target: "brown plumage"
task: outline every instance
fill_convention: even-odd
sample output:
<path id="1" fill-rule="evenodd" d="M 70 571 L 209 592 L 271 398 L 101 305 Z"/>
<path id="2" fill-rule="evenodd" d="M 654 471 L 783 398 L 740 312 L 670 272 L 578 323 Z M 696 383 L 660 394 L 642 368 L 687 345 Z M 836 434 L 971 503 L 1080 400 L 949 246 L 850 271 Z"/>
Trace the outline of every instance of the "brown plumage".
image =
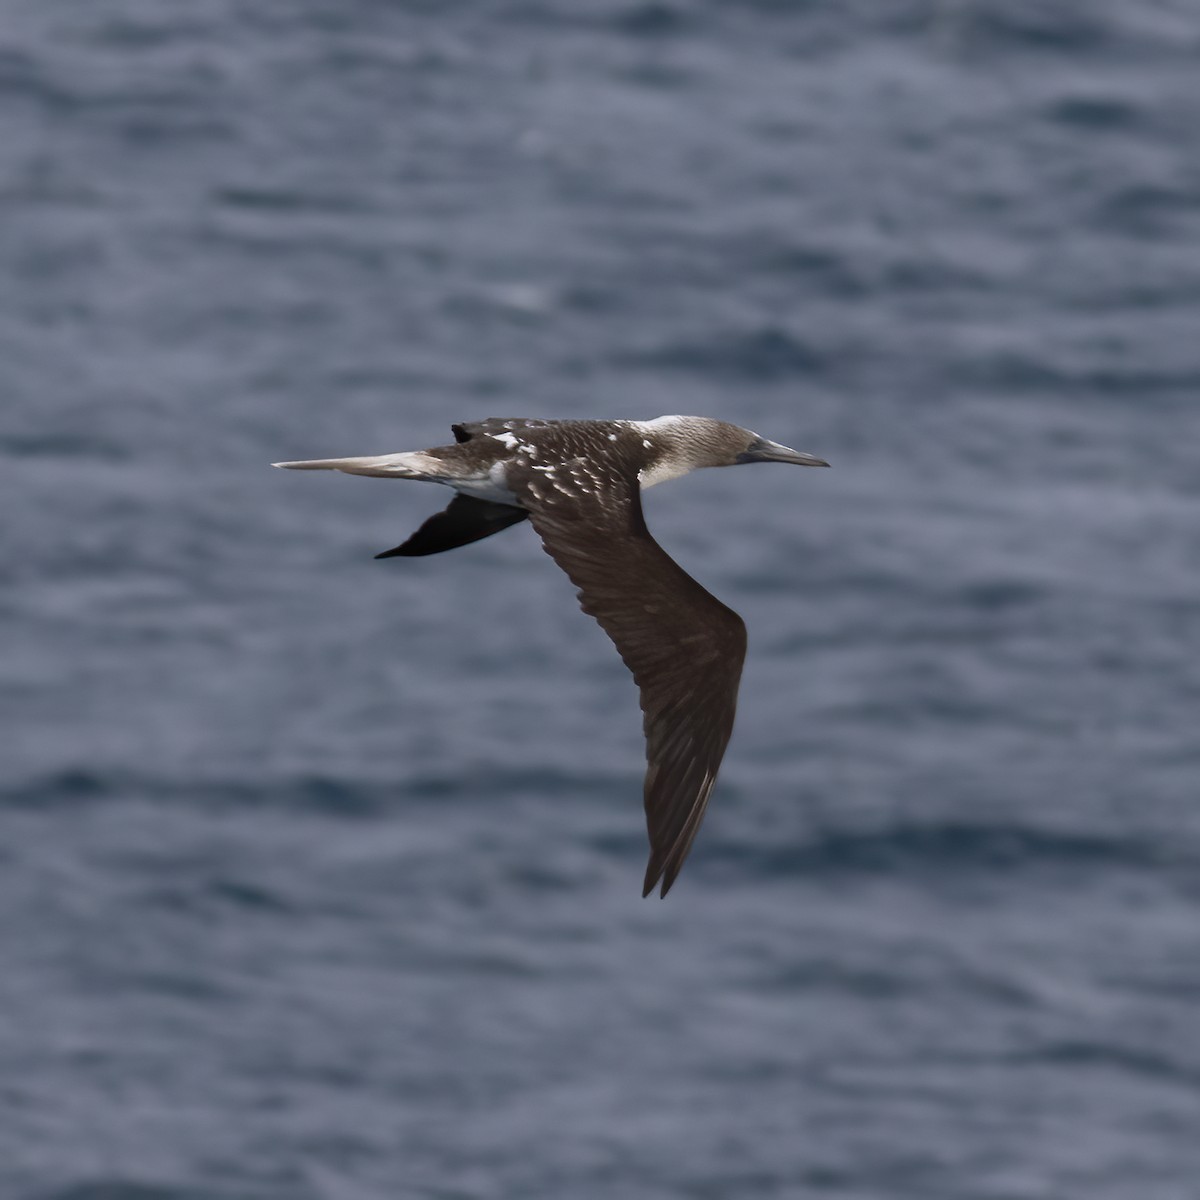
<path id="1" fill-rule="evenodd" d="M 772 461 L 825 466 L 823 461 L 769 441 L 736 426 L 706 418 L 672 417 L 649 422 L 492 420 L 453 426 L 457 444 L 424 451 L 353 459 L 316 460 L 274 465 L 425 480 L 447 484 L 458 491 L 448 508 L 428 520 L 406 543 L 377 557 L 427 555 L 478 540 L 529 518 L 545 549 L 577 586 L 581 606 L 607 633 L 639 686 L 647 756 L 644 801 L 651 851 L 642 893 L 646 895 L 661 881 L 661 896 L 667 895 L 696 837 L 732 730 L 746 645 L 745 623 L 674 562 L 649 533 L 642 512 L 640 490 L 700 467 Z"/>

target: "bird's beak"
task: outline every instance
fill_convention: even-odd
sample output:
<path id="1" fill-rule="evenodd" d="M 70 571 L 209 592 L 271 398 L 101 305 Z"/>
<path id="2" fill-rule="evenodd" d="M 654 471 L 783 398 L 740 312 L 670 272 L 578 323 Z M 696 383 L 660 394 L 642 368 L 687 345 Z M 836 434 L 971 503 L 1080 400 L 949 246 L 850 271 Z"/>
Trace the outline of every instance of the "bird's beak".
<path id="1" fill-rule="evenodd" d="M 813 455 L 797 451 L 764 438 L 758 438 L 748 449 L 737 456 L 736 463 L 778 462 L 804 466 L 829 467 L 829 463 Z"/>

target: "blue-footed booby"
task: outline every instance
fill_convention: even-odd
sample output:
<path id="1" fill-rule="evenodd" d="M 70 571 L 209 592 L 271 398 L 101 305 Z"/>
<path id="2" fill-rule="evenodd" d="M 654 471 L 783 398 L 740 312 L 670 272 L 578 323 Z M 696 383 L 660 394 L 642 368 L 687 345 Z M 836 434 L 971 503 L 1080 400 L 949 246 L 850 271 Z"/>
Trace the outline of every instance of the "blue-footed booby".
<path id="1" fill-rule="evenodd" d="M 498 419 L 452 425 L 455 444 L 415 452 L 276 463 L 278 467 L 434 482 L 450 486 L 456 493 L 446 509 L 427 520 L 406 542 L 375 557 L 425 556 L 477 541 L 528 518 L 548 553 L 575 583 L 583 611 L 594 617 L 613 642 L 639 687 L 648 767 L 644 783 L 644 803 L 651 851 L 644 882 L 644 897 L 661 881 L 661 896 L 667 895 L 696 837 L 732 728 L 746 645 L 744 621 L 680 568 L 648 533 L 639 492 L 699 468 L 770 462 L 822 467 L 829 464 L 726 422 L 703 417 L 665 416 L 650 421 Z"/>

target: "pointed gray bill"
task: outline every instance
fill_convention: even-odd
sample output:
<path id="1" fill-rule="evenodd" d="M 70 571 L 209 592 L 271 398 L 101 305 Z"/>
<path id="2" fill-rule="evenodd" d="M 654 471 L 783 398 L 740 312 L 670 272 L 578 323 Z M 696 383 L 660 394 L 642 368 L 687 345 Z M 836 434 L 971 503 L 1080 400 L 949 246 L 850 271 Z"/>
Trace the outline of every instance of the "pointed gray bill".
<path id="1" fill-rule="evenodd" d="M 764 438 L 758 438 L 748 449 L 737 456 L 737 463 L 776 462 L 805 466 L 828 467 L 829 463 L 813 455 L 798 451 Z"/>

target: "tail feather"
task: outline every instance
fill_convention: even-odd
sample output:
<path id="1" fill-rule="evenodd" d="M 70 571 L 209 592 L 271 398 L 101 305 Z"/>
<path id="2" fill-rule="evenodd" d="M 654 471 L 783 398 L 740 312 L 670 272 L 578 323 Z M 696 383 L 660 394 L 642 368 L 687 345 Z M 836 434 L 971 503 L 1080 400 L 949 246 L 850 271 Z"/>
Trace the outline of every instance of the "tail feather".
<path id="1" fill-rule="evenodd" d="M 417 456 L 407 453 L 388 455 L 275 462 L 271 465 L 281 468 L 299 470 L 334 470 L 357 475 L 415 479 L 426 478 L 429 472 L 421 470 L 413 460 Z"/>

